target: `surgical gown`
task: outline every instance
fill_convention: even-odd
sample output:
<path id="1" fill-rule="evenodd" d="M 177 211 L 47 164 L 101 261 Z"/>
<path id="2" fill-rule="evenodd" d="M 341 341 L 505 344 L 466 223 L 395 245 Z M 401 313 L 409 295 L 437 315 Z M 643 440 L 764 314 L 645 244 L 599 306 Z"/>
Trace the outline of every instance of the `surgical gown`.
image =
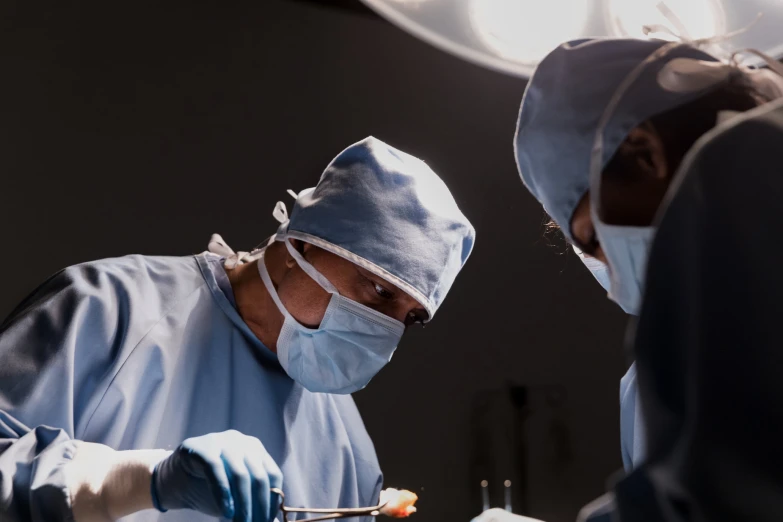
<path id="1" fill-rule="evenodd" d="M 639 399 L 636 370 L 636 363 L 630 366 L 627 372 L 621 380 L 620 389 L 620 401 L 621 447 L 623 463 L 625 471 L 629 472 L 643 460 L 644 454 L 644 432 L 642 424 L 641 409 L 638 405 Z"/>
<path id="2" fill-rule="evenodd" d="M 666 206 L 650 254 L 644 302 L 635 332 L 635 351 L 640 395 L 645 414 L 646 457 L 643 463 L 614 487 L 615 516 L 624 521 L 708 521 L 779 522 L 783 516 L 783 349 L 779 329 L 783 314 L 783 253 L 778 246 L 777 233 L 783 229 L 783 162 L 779 159 L 783 138 L 783 99 L 752 110 L 719 127 L 702 139 L 686 157 L 665 202 Z"/>
<path id="3" fill-rule="evenodd" d="M 186 438 L 233 429 L 260 439 L 283 472 L 285 497 L 290 505 L 312 507 L 357 507 L 375 504 L 383 481 L 374 448 L 351 396 L 309 393 L 285 374 L 274 355 L 251 333 L 232 304 L 231 290 L 218 256 L 203 254 L 185 258 L 132 256 L 93 262 L 67 268 L 47 280 L 12 313 L 0 330 L 0 518 L 5 522 L 51 521 L 67 519 L 70 511 L 62 479 L 62 467 L 72 454 L 72 439 L 105 444 L 115 449 L 174 449 Z M 127 521 L 195 522 L 215 519 L 188 510 L 160 513 L 151 509 L 123 518 Z"/>

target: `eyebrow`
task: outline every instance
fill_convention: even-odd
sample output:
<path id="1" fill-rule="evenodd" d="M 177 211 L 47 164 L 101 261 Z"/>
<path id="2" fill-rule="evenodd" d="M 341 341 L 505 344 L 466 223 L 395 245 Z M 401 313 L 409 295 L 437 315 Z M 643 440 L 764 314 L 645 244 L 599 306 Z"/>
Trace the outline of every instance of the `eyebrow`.
<path id="1" fill-rule="evenodd" d="M 356 269 L 359 274 L 373 282 L 382 286 L 388 291 L 392 293 L 396 296 L 399 289 L 389 282 L 366 269 L 357 265 L 354 265 Z"/>

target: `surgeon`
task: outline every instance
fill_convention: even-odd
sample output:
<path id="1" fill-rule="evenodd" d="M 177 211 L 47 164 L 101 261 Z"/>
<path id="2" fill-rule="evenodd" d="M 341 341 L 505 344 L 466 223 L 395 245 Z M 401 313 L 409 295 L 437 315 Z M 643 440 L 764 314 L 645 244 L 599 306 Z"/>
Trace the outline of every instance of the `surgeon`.
<path id="1" fill-rule="evenodd" d="M 615 302 L 631 315 L 642 314 L 647 261 L 659 220 L 665 219 L 668 201 L 676 200 L 681 182 L 701 174 L 693 166 L 699 164 L 699 155 L 721 153 L 725 176 L 736 184 L 747 176 L 745 163 L 730 158 L 742 156 L 744 141 L 753 141 L 753 122 L 777 121 L 781 110 L 777 101 L 783 94 L 780 65 L 761 54 L 772 70 L 742 67 L 734 58 L 722 60 L 701 49 L 710 42 L 672 42 L 619 39 L 584 39 L 563 44 L 547 56 L 537 68 L 527 88 L 520 111 L 515 146 L 518 167 L 524 183 L 542 205 Z M 710 496 L 686 480 L 676 483 L 676 473 L 693 473 L 690 449 L 671 446 L 680 437 L 705 444 L 711 425 L 700 424 L 697 437 L 683 428 L 690 420 L 681 416 L 675 424 L 664 406 L 693 404 L 692 391 L 674 377 L 706 373 L 700 368 L 684 366 L 688 335 L 678 341 L 686 346 L 667 362 L 648 354 L 648 390 L 645 405 L 657 405 L 654 419 L 641 423 L 641 408 L 637 403 L 634 367 L 624 379 L 621 419 L 624 462 L 628 471 L 640 465 L 644 468 L 618 483 L 615 491 L 582 510 L 580 520 L 716 520 L 724 518 L 702 518 L 710 502 L 719 505 L 721 496 L 715 489 Z M 644 331 L 654 338 L 652 325 L 661 314 L 657 309 L 641 319 L 635 354 L 665 351 L 653 342 L 645 342 Z M 481 522 L 530 520 L 493 509 L 478 518 Z M 669 266 L 676 266 L 681 249 L 659 254 Z M 708 193 L 693 191 L 688 207 L 695 210 Z M 678 310 L 677 300 L 688 302 L 671 287 L 667 306 Z M 767 150 L 767 164 L 777 165 L 777 147 Z M 736 136 L 737 148 L 726 148 L 723 133 Z M 651 453 L 660 465 L 653 474 L 648 466 Z M 655 453 L 647 446 L 646 435 L 655 434 Z M 779 124 L 772 132 L 783 144 L 783 133 Z M 728 474 L 724 489 L 741 476 Z M 685 229 L 684 223 L 669 222 L 672 230 Z M 718 396 L 719 387 L 698 393 Z M 738 512 L 746 521 L 755 519 L 746 512 Z M 690 476 L 706 482 L 707 474 Z M 672 466 L 678 459 L 688 465 Z M 705 219 L 700 215 L 689 218 L 694 221 Z M 695 250 L 692 258 L 704 259 Z M 715 463 L 724 454 L 713 454 Z M 776 493 L 783 499 L 783 488 Z"/>
<path id="2" fill-rule="evenodd" d="M 0 519 L 5 522 L 104 521 L 203 521 L 220 519 L 269 522 L 278 517 L 279 498 L 270 489 L 283 488 L 287 505 L 314 508 L 359 507 L 377 504 L 382 478 L 374 449 L 350 394 L 364 388 L 390 360 L 407 326 L 431 321 L 473 248 L 475 233 L 443 182 L 425 163 L 372 137 L 345 148 L 328 166 L 315 187 L 299 192 L 290 217 L 281 203 L 274 212 L 281 224 L 265 247 L 250 253 L 235 253 L 216 235 L 207 253 L 188 257 L 129 256 L 71 266 L 52 276 L 20 304 L 0 328 Z"/>

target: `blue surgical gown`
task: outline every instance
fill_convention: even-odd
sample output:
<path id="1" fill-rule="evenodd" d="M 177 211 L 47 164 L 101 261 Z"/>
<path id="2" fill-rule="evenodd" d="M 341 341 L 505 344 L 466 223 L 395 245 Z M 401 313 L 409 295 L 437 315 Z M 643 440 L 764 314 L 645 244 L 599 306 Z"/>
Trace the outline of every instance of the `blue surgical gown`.
<path id="1" fill-rule="evenodd" d="M 642 461 L 644 454 L 644 432 L 642 424 L 641 410 L 638 406 L 638 391 L 636 371 L 636 363 L 630 366 L 627 372 L 621 380 L 620 389 L 620 405 L 621 445 L 622 457 L 625 471 L 629 472 Z"/>
<path id="2" fill-rule="evenodd" d="M 186 438 L 232 429 L 259 438 L 284 473 L 284 488 L 289 505 L 312 507 L 356 507 L 376 504 L 383 481 L 374 448 L 351 396 L 309 393 L 285 374 L 275 356 L 249 330 L 232 304 L 233 297 L 219 257 L 209 254 L 181 258 L 132 256 L 77 265 L 58 272 L 31 294 L 0 327 L 0 518 L 5 522 L 69 520 L 70 510 L 61 470 L 73 453 L 73 439 L 105 444 L 115 449 L 173 449 Z M 128 521 L 195 522 L 215 519 L 187 510 L 162 513 L 150 509 L 124 518 Z"/>

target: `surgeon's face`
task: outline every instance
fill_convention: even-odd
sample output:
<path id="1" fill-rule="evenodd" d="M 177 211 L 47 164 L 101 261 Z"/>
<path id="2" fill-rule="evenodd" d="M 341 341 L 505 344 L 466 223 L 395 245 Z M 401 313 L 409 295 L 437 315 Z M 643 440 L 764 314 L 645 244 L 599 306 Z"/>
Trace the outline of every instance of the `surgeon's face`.
<path id="1" fill-rule="evenodd" d="M 625 226 L 650 226 L 669 185 L 677 165 L 672 165 L 665 152 L 663 142 L 653 127 L 648 124 L 643 124 L 632 130 L 602 174 L 600 218 L 607 224 Z M 572 235 L 577 246 L 585 253 L 606 262 L 595 232 L 591 214 L 590 192 L 588 191 L 579 202 L 570 222 Z"/>
<path id="2" fill-rule="evenodd" d="M 334 285 L 340 294 L 408 325 L 427 319 L 427 313 L 417 301 L 394 285 L 380 277 L 337 255 L 307 243 L 294 242 L 294 245 L 308 262 Z M 278 285 L 278 292 L 285 307 L 294 318 L 304 325 L 315 328 L 320 324 L 329 302 L 331 295 L 302 270 L 290 254 L 286 251 L 285 271 Z"/>

